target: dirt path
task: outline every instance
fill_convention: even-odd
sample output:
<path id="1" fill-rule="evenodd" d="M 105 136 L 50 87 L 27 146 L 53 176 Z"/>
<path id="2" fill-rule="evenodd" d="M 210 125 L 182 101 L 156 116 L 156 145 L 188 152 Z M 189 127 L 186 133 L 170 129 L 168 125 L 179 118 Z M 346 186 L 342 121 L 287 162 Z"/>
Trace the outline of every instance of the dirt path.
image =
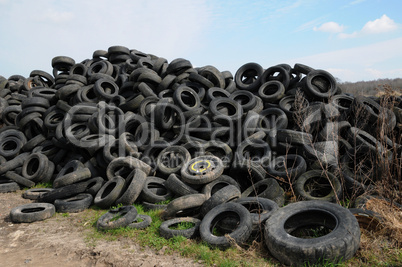
<path id="1" fill-rule="evenodd" d="M 85 241 L 85 227 L 77 227 L 74 221 L 79 219 L 79 214 L 71 214 L 67 217 L 56 216 L 44 221 L 31 223 L 13 224 L 9 219 L 9 213 L 12 208 L 32 201 L 21 198 L 22 190 L 14 193 L 0 193 L 0 262 L 2 266 L 12 267 L 13 266 L 69 266 L 73 267 L 84 266 L 203 266 L 192 260 L 181 257 L 177 255 L 164 255 L 163 251 L 155 251 L 146 248 L 142 248 L 131 240 L 126 238 L 118 241 L 98 241 L 94 247 L 88 245 Z"/>

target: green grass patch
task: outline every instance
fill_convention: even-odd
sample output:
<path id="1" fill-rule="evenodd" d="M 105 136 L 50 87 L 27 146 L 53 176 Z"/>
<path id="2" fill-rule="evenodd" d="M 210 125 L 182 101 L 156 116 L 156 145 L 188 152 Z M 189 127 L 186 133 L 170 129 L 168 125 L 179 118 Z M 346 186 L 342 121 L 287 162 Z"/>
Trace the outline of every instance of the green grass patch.
<path id="1" fill-rule="evenodd" d="M 23 188 L 23 190 L 33 189 L 40 188 L 51 188 L 53 187 L 52 183 L 38 183 L 34 186 L 29 188 L 27 187 Z"/>
<path id="2" fill-rule="evenodd" d="M 233 247 L 225 250 L 221 250 L 216 248 L 212 248 L 206 243 L 199 238 L 194 240 L 190 240 L 180 236 L 176 236 L 170 239 L 166 239 L 160 236 L 159 231 L 160 226 L 163 222 L 161 218 L 161 210 L 154 210 L 144 211 L 142 205 L 135 205 L 139 214 L 144 214 L 149 215 L 152 219 L 151 225 L 145 229 L 132 229 L 127 227 L 123 227 L 111 230 L 99 231 L 95 228 L 98 218 L 107 212 L 107 210 L 102 210 L 94 206 L 83 212 L 82 218 L 79 223 L 87 229 L 85 240 L 88 246 L 95 247 L 98 241 L 102 240 L 109 241 L 119 240 L 125 238 L 135 239 L 135 242 L 144 247 L 148 247 L 158 251 L 163 250 L 165 254 L 178 253 L 185 257 L 191 258 L 197 261 L 202 261 L 206 266 L 274 266 L 267 257 L 260 256 L 256 258 L 256 254 L 260 253 L 253 249 L 251 252 L 247 250 Z M 178 229 L 188 229 L 194 225 L 189 222 L 183 222 L 174 226 Z"/>

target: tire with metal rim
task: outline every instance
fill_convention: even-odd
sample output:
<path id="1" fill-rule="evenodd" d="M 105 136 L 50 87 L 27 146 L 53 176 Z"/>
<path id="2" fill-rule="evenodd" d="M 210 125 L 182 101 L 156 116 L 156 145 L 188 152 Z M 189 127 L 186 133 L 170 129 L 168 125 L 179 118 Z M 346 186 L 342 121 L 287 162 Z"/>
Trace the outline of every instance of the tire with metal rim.
<path id="1" fill-rule="evenodd" d="M 218 157 L 214 156 L 200 156 L 192 159 L 182 166 L 181 171 L 181 177 L 184 182 L 191 184 L 195 184 L 197 185 L 202 184 L 206 184 L 216 179 L 223 173 L 224 169 L 222 161 Z"/>

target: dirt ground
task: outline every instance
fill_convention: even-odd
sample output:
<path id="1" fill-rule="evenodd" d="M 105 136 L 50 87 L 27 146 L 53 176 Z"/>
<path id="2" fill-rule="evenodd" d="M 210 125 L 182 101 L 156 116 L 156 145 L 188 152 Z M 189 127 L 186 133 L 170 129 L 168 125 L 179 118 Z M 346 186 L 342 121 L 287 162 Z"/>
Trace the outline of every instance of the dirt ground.
<path id="1" fill-rule="evenodd" d="M 22 190 L 14 193 L 0 193 L 0 262 L 2 266 L 64 266 L 70 267 L 93 266 L 202 266 L 201 264 L 190 259 L 184 258 L 178 255 L 164 255 L 163 250 L 157 251 L 141 247 L 132 240 L 126 239 L 115 241 L 97 241 L 94 247 L 88 245 L 85 241 L 85 227 L 78 227 L 74 222 L 80 215 L 71 213 L 68 217 L 56 216 L 41 222 L 15 224 L 10 221 L 9 216 L 11 209 L 20 205 L 32 202 L 21 197 Z"/>

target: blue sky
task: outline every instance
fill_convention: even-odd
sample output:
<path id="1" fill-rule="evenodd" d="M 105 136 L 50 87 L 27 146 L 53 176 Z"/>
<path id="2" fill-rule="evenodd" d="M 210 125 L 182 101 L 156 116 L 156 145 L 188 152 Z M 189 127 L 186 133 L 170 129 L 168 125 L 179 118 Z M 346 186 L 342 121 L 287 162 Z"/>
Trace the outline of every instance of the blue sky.
<path id="1" fill-rule="evenodd" d="M 95 1 L 75 0 L 0 0 L 0 75 L 7 77 L 14 74 L 26 76 L 35 69 L 51 72 L 51 59 L 56 56 L 63 55 L 72 57 L 78 62 L 91 57 L 94 50 L 101 49 L 106 50 L 111 45 L 121 45 L 172 60 L 179 57 L 188 59 L 195 66 L 213 65 L 222 71 L 229 70 L 234 74 L 241 65 L 250 62 L 257 62 L 265 68 L 281 63 L 295 64 L 302 63 L 314 68 L 327 70 L 342 81 L 355 81 L 402 77 L 402 0 L 266 0 L 262 1 L 240 0 L 225 1 L 221 0 L 199 0 L 195 1 L 183 0 L 162 1 L 150 0 L 99 0 Z"/>

